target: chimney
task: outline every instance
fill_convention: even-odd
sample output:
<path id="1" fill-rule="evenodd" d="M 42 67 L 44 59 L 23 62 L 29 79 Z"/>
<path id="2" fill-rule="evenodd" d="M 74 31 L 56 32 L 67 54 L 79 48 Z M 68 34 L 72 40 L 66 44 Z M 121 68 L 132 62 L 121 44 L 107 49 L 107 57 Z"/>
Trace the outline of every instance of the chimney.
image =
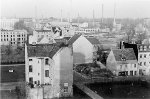
<path id="1" fill-rule="evenodd" d="M 120 49 L 124 49 L 124 41 L 121 41 L 120 44 Z"/>

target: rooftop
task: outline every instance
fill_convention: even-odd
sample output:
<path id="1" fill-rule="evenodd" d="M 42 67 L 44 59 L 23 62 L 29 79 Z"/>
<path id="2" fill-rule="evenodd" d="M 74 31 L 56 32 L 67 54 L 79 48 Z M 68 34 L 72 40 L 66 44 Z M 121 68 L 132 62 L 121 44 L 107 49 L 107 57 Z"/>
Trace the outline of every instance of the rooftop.
<path id="1" fill-rule="evenodd" d="M 57 46 L 53 44 L 38 44 L 35 46 L 36 45 L 31 45 L 27 46 L 28 53 L 28 57 L 48 57 L 52 58 L 60 48 L 60 47 Z"/>
<path id="2" fill-rule="evenodd" d="M 133 48 L 127 48 L 123 49 L 114 49 L 112 50 L 115 57 L 116 61 L 122 61 L 122 57 L 125 57 L 126 60 L 137 60 L 134 52 Z"/>
<path id="3" fill-rule="evenodd" d="M 71 45 L 82 35 L 76 34 L 71 38 L 69 39 L 68 44 Z"/>
<path id="4" fill-rule="evenodd" d="M 99 40 L 93 37 L 88 38 L 87 39 L 91 44 L 95 45 L 96 44 L 100 44 Z"/>

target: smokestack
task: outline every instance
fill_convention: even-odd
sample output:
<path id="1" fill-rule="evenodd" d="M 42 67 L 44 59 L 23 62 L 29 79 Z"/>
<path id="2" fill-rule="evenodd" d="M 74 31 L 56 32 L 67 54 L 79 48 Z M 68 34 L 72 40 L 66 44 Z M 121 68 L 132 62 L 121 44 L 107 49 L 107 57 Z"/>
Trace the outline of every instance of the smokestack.
<path id="1" fill-rule="evenodd" d="M 62 16 L 62 8 L 61 11 L 61 23 L 63 21 Z"/>
<path id="2" fill-rule="evenodd" d="M 102 18 L 101 22 L 103 25 L 103 3 L 102 6 Z"/>
<path id="3" fill-rule="evenodd" d="M 116 11 L 116 3 L 114 3 L 114 19 L 113 24 L 116 25 L 116 21 L 115 20 L 116 16 L 115 13 L 116 15 L 115 9 Z"/>
<path id="4" fill-rule="evenodd" d="M 78 19 L 77 17 L 78 21 L 78 28 L 79 26 L 79 11 L 78 14 Z"/>
<path id="5" fill-rule="evenodd" d="M 95 25 L 95 20 L 94 9 L 93 12 L 93 28 Z"/>

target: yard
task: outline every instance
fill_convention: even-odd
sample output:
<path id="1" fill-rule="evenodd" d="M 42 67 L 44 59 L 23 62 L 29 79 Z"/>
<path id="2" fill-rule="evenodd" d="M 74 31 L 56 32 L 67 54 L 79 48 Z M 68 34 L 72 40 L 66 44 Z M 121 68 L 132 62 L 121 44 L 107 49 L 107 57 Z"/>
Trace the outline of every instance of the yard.
<path id="1" fill-rule="evenodd" d="M 1 83 L 14 82 L 26 81 L 25 80 L 25 65 L 23 64 L 24 65 L 16 66 L 3 66 L 2 64 L 1 69 Z"/>

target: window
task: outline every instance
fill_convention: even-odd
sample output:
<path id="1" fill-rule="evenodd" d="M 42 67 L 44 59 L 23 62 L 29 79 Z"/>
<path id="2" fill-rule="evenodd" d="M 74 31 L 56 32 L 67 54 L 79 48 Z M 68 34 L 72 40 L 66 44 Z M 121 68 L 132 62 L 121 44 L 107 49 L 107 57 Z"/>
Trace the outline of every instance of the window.
<path id="1" fill-rule="evenodd" d="M 140 58 L 142 58 L 142 54 L 140 54 Z"/>
<path id="2" fill-rule="evenodd" d="M 68 87 L 64 87 L 64 92 L 68 93 L 66 92 L 68 92 Z"/>
<path id="3" fill-rule="evenodd" d="M 68 83 L 64 83 L 64 92 L 68 92 Z"/>
<path id="4" fill-rule="evenodd" d="M 49 77 L 49 70 L 45 70 L 45 77 Z"/>
<path id="5" fill-rule="evenodd" d="M 49 58 L 45 59 L 45 64 L 48 65 L 49 61 L 48 59 Z"/>
<path id="6" fill-rule="evenodd" d="M 32 65 L 29 65 L 29 72 L 32 72 L 33 70 Z"/>
<path id="7" fill-rule="evenodd" d="M 133 76 L 133 71 L 130 71 L 130 75 Z"/>
<path id="8" fill-rule="evenodd" d="M 136 64 L 134 64 L 135 69 L 136 68 Z"/>
<path id="9" fill-rule="evenodd" d="M 30 77 L 29 79 L 29 83 L 32 83 L 33 85 L 33 77 Z"/>
<path id="10" fill-rule="evenodd" d="M 32 59 L 29 59 L 29 61 L 32 61 Z"/>
<path id="11" fill-rule="evenodd" d="M 138 74 L 137 73 L 137 71 L 134 71 L 134 75 Z"/>
<path id="12" fill-rule="evenodd" d="M 34 81 L 34 84 L 37 84 L 37 81 Z"/>
<path id="13" fill-rule="evenodd" d="M 144 54 L 144 58 L 146 58 L 146 54 Z"/>
<path id="14" fill-rule="evenodd" d="M 145 67 L 146 66 L 146 62 L 144 62 Z"/>
<path id="15" fill-rule="evenodd" d="M 142 66 L 142 62 L 138 63 L 141 65 L 139 66 Z"/>

